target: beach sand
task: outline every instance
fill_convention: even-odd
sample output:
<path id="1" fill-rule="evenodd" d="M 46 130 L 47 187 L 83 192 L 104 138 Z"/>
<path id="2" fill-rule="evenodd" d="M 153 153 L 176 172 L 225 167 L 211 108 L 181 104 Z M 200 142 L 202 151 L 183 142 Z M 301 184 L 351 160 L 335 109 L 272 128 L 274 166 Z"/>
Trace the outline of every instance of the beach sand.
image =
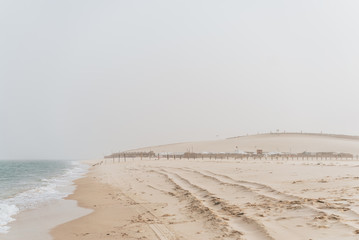
<path id="1" fill-rule="evenodd" d="M 16 216 L 16 220 L 10 224 L 11 228 L 10 232 L 6 234 L 0 234 L 0 240 L 21 240 L 23 239 L 50 240 L 53 239 L 49 233 L 50 230 L 58 225 L 65 223 L 69 221 L 86 215 L 91 212 L 89 209 L 79 208 L 76 201 L 72 200 L 70 201 L 61 199 L 57 199 L 43 205 L 35 209 L 30 209 L 23 212 Z"/>
<path id="2" fill-rule="evenodd" d="M 57 227 L 50 231 L 55 240 L 136 239 L 229 239 L 263 240 L 268 239 L 288 240 L 305 239 L 359 239 L 359 162 L 355 159 L 280 159 L 276 158 L 248 159 L 129 159 L 106 159 L 93 166 L 86 177 L 76 181 L 78 188 L 69 198 L 77 201 L 81 207 L 95 210 L 90 214 Z M 261 148 L 265 151 L 300 152 L 307 151 L 320 152 L 344 152 L 356 155 L 359 151 L 359 139 L 355 137 L 311 134 L 268 134 L 213 141 L 174 144 L 138 149 L 132 151 L 183 152 L 190 149 L 196 152 L 232 152 L 236 148 L 247 151 Z"/>
<path id="3" fill-rule="evenodd" d="M 335 161 L 270 159 L 226 160 L 146 160 L 134 159 L 119 163 L 108 159 L 101 164 L 93 167 L 87 177 L 77 181 L 78 188 L 70 198 L 78 201 L 81 207 L 94 209 L 93 213 L 76 220 L 61 225 L 52 230 L 55 240 L 72 239 L 284 239 L 358 239 L 359 225 L 359 163 L 355 161 Z"/>

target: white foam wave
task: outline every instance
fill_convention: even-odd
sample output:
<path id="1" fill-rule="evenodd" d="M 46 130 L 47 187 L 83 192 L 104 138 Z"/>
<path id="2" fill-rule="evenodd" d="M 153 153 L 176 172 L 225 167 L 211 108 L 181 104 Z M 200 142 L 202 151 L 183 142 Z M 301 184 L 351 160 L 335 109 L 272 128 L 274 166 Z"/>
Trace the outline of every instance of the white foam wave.
<path id="1" fill-rule="evenodd" d="M 64 198 L 73 192 L 68 187 L 72 185 L 73 180 L 77 179 L 86 173 L 88 169 L 87 165 L 76 163 L 78 162 L 73 162 L 71 168 L 67 170 L 64 174 L 48 179 L 42 179 L 40 185 L 34 188 L 18 194 L 11 198 L 0 200 L 0 233 L 4 233 L 8 232 L 9 228 L 8 223 L 15 221 L 14 216 L 20 212 L 27 209 L 31 209 L 35 208 L 52 200 Z"/>
<path id="2" fill-rule="evenodd" d="M 1 204 L 0 205 L 0 233 L 6 233 L 9 229 L 10 228 L 6 225 L 9 223 L 15 220 L 12 216 L 17 214 L 19 211 L 19 210 L 15 205 Z"/>

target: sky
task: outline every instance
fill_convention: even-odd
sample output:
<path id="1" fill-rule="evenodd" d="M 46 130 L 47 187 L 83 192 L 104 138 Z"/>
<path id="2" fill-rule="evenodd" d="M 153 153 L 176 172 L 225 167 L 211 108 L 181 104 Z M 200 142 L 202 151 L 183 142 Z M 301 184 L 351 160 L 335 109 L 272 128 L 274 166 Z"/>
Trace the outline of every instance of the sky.
<path id="1" fill-rule="evenodd" d="M 187 141 L 207 140 L 274 131 L 297 131 L 334 133 L 359 135 L 359 26 L 359 1 L 316 0 L 290 1 L 286 0 L 216 1 L 142 0 L 134 1 L 112 0 L 63 0 L 59 1 L 41 0 L 0 0 L 0 159 L 93 159 L 115 152 L 146 146 Z"/>

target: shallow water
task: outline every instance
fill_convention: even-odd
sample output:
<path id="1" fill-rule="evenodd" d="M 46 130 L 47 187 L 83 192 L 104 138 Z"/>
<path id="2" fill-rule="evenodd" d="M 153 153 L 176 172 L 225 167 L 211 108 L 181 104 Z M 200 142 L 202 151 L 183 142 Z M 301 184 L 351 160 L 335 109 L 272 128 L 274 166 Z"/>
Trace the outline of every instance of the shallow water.
<path id="1" fill-rule="evenodd" d="M 52 200 L 64 198 L 71 193 L 70 186 L 73 180 L 86 173 L 88 167 L 75 161 L 49 160 L 28 160 L 16 161 L 4 160 L 0 162 L 0 233 L 6 233 L 10 230 L 9 223 L 14 221 L 17 214 L 29 209 L 34 209 Z"/>

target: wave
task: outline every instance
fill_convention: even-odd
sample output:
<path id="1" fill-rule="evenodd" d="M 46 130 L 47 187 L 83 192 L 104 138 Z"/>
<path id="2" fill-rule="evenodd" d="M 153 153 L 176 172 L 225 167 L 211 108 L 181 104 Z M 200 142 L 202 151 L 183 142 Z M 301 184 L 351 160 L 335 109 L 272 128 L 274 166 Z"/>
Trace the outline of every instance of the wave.
<path id="1" fill-rule="evenodd" d="M 0 200 L 0 233 L 7 233 L 10 228 L 8 225 L 11 222 L 15 221 L 14 216 L 19 213 L 23 211 L 28 209 L 32 209 L 36 208 L 53 200 L 60 199 L 64 198 L 73 192 L 73 188 L 69 188 L 72 186 L 74 180 L 79 178 L 85 174 L 88 170 L 88 166 L 77 162 L 71 162 L 70 168 L 66 170 L 63 174 L 50 178 L 44 178 L 40 181 L 38 186 L 23 192 L 21 192 L 10 198 Z"/>

